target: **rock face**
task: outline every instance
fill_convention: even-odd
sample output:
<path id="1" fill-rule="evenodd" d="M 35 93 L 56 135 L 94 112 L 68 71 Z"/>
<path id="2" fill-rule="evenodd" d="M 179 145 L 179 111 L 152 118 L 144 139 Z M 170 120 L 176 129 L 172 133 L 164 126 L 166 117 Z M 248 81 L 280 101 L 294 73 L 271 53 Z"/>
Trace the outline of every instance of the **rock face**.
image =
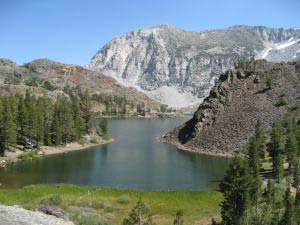
<path id="1" fill-rule="evenodd" d="M 164 103 L 174 107 L 185 107 L 202 101 L 202 98 L 207 96 L 211 87 L 220 74 L 228 69 L 233 68 L 234 62 L 241 58 L 248 58 L 254 55 L 260 58 L 265 58 L 269 61 L 282 61 L 292 60 L 300 57 L 300 30 L 294 29 L 273 29 L 265 27 L 234 26 L 227 29 L 193 32 L 180 29 L 167 25 L 161 25 L 133 31 L 114 39 L 108 43 L 95 54 L 87 67 L 94 70 L 98 70 L 116 78 L 124 84 L 132 85 L 142 90 L 150 96 Z"/>
<path id="2" fill-rule="evenodd" d="M 27 210 L 24 209 L 18 206 L 8 206 L 0 205 L 0 224 L 3 225 L 56 225 L 74 225 L 74 223 L 70 221 L 65 221 L 62 219 L 39 212 L 35 212 Z"/>
<path id="3" fill-rule="evenodd" d="M 288 115 L 294 113 L 299 115 L 300 87 L 300 61 L 287 63 L 270 63 L 264 60 L 260 60 L 250 63 L 242 68 L 229 70 L 221 75 L 218 82 L 211 90 L 209 95 L 203 102 L 195 113 L 192 119 L 169 133 L 163 135 L 162 141 L 181 145 L 181 147 L 198 152 L 216 154 L 228 154 L 241 150 L 243 145 L 253 133 L 256 124 L 258 120 L 262 121 L 266 129 L 269 129 L 274 120 L 281 119 Z M 272 86 L 268 88 L 267 81 L 272 81 Z"/>

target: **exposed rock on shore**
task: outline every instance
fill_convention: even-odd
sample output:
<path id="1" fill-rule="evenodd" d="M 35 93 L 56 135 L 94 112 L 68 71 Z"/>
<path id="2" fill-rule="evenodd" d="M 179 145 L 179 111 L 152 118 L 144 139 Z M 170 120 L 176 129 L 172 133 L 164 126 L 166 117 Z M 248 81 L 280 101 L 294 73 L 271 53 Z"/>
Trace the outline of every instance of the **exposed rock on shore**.
<path id="1" fill-rule="evenodd" d="M 41 212 L 37 212 L 26 210 L 19 206 L 8 206 L 0 205 L 0 221 L 1 225 L 21 225 L 19 224 L 26 225 L 74 225 L 74 223 L 70 221 L 66 221 L 50 215 L 47 215 Z"/>

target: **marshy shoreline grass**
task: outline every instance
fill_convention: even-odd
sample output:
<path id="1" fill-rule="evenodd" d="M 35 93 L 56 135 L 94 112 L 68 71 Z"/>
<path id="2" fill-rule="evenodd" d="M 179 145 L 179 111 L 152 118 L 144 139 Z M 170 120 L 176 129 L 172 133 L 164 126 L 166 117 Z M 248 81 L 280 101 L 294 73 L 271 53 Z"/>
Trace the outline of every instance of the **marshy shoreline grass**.
<path id="1" fill-rule="evenodd" d="M 157 225 L 172 224 L 177 210 L 183 210 L 184 216 L 185 224 L 210 224 L 212 217 L 219 219 L 220 217 L 219 205 L 222 200 L 222 193 L 215 191 L 189 190 L 149 190 L 145 191 L 120 189 L 103 187 L 77 186 L 69 184 L 55 184 L 53 185 L 32 185 L 17 189 L 0 189 L 0 204 L 9 205 L 20 205 L 27 209 L 35 210 L 39 205 L 47 203 L 47 199 L 51 199 L 51 196 L 57 198 L 61 198 L 62 202 L 58 201 L 57 206 L 65 210 L 70 215 L 70 219 L 77 223 L 84 217 L 83 213 L 87 212 L 89 220 L 93 217 L 106 219 L 112 224 L 121 224 L 122 220 L 127 216 L 140 197 L 149 208 L 153 216 L 153 220 Z"/>

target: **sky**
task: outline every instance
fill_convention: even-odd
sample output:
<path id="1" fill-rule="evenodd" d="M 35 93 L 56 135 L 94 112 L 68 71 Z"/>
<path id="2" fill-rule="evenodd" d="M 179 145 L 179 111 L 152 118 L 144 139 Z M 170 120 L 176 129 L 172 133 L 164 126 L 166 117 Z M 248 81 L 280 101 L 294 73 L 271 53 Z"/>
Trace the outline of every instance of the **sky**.
<path id="1" fill-rule="evenodd" d="M 64 63 L 84 65 L 88 63 L 94 54 L 105 44 L 112 39 L 129 31 L 148 26 L 160 24 L 167 24 L 184 29 L 195 31 L 229 27 L 235 25 L 259 25 L 280 28 L 300 27 L 300 0 L 182 0 L 81 0 L 0 0 L 0 58 L 7 58 L 21 64 L 40 58 L 47 58 Z"/>

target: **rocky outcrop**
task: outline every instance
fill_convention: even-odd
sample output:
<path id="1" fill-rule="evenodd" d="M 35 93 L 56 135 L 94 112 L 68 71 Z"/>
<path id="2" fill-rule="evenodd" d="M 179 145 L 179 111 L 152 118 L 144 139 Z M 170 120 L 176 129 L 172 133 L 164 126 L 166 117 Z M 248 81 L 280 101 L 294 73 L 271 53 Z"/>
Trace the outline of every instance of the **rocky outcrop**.
<path id="1" fill-rule="evenodd" d="M 19 206 L 8 206 L 0 205 L 0 224 L 3 225 L 56 225 L 74 225 L 74 223 L 70 221 L 66 221 L 62 219 L 55 217 L 56 216 L 47 215 L 41 212 L 37 212 L 26 210 Z"/>
<path id="2" fill-rule="evenodd" d="M 270 63 L 264 60 L 252 62 L 240 69 L 236 69 L 229 70 L 221 75 L 218 82 L 211 90 L 209 95 L 203 102 L 195 113 L 192 119 L 169 133 L 163 135 L 162 141 L 180 145 L 183 148 L 198 152 L 216 154 L 230 154 L 237 151 L 241 151 L 242 147 L 251 135 L 258 120 L 262 121 L 266 129 L 270 129 L 271 124 L 278 119 L 282 119 L 290 113 L 297 112 L 300 96 L 300 61 L 288 63 Z"/>
<path id="3" fill-rule="evenodd" d="M 142 90 L 150 96 L 164 103 L 174 107 L 182 107 L 201 102 L 203 98 L 207 96 L 211 87 L 220 74 L 233 67 L 235 61 L 241 58 L 247 58 L 254 56 L 267 59 L 269 61 L 284 61 L 293 60 L 300 57 L 300 42 L 300 30 L 294 29 L 275 29 L 259 26 L 255 27 L 245 26 L 236 26 L 225 29 L 193 32 L 180 29 L 167 25 L 161 25 L 133 31 L 114 39 L 101 48 L 93 57 L 90 63 L 86 66 L 91 69 L 100 71 L 117 79 L 127 85 L 132 85 Z"/>

